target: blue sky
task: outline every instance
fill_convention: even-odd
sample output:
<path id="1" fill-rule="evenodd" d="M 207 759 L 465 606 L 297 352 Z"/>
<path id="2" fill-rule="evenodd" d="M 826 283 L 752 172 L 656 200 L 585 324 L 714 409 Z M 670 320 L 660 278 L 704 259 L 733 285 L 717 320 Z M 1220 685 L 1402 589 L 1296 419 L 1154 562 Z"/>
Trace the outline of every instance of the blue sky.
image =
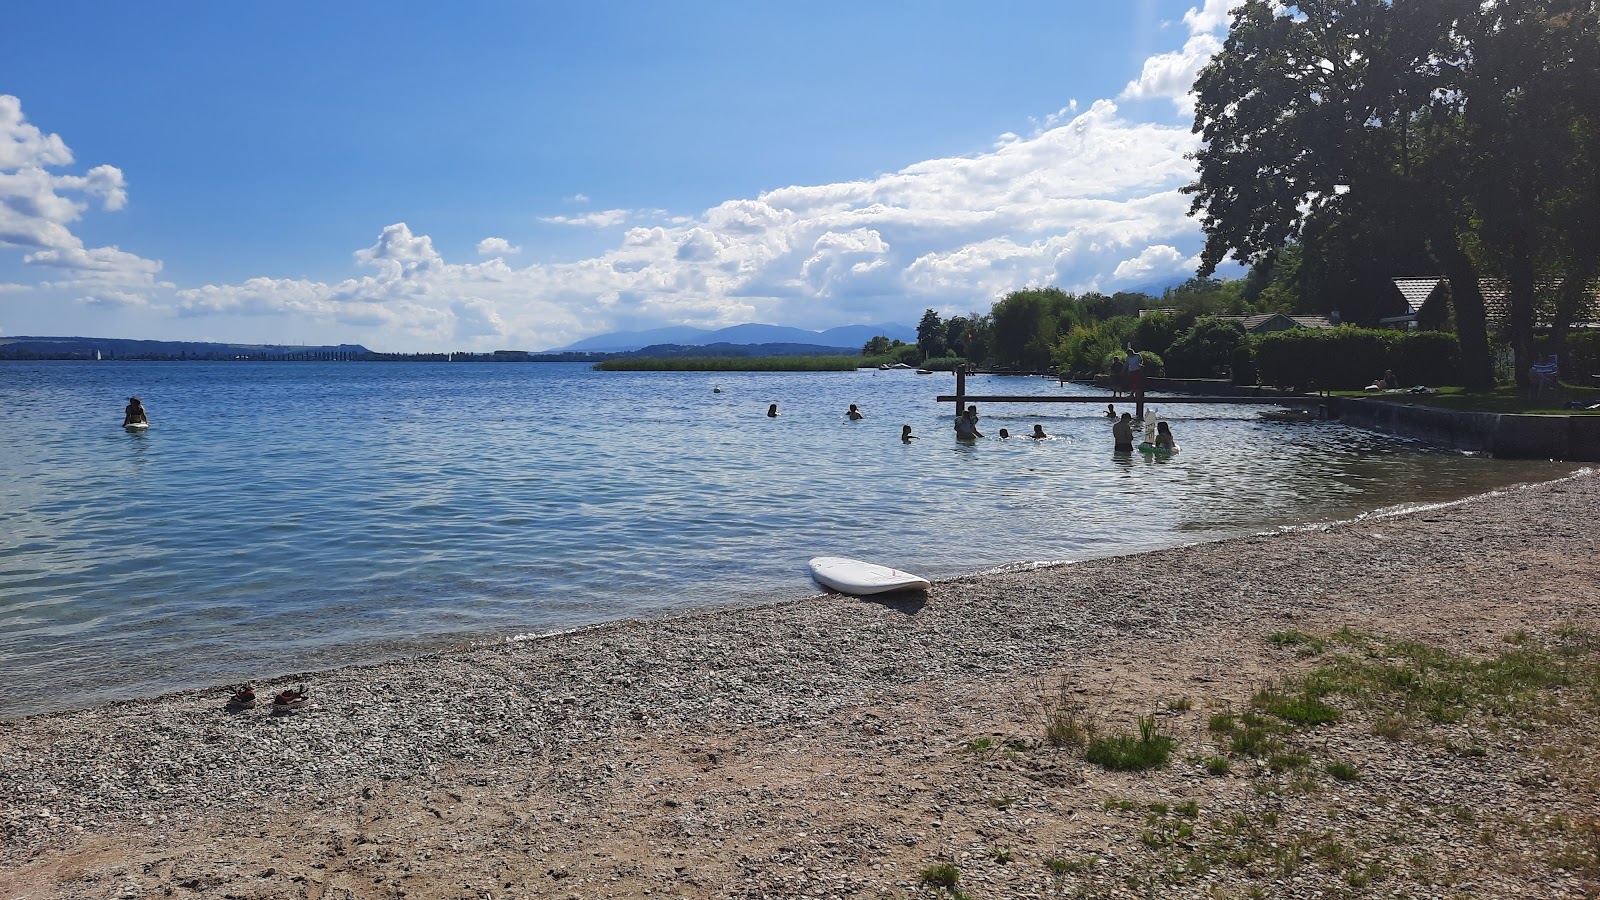
<path id="1" fill-rule="evenodd" d="M 817 329 L 855 322 L 914 322 L 928 306 L 949 314 L 984 309 L 1007 290 L 1037 284 L 1110 290 L 1179 280 L 1191 272 L 1201 236 L 1176 188 L 1191 178 L 1187 85 L 1225 31 L 1224 1 L 757 4 L 338 3 L 313 5 L 20 3 L 7 5 L 8 53 L 0 59 L 0 333 L 304 343 L 358 342 L 379 350 L 544 348 L 609 330 L 758 321 Z"/>

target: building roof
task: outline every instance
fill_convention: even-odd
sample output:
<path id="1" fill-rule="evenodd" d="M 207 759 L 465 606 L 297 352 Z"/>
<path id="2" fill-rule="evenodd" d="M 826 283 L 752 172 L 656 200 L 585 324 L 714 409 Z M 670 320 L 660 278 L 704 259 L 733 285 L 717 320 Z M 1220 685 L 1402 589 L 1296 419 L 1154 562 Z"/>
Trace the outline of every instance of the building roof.
<path id="1" fill-rule="evenodd" d="M 1408 307 L 1408 315 L 1385 318 L 1384 322 L 1408 321 L 1414 319 L 1424 304 L 1437 297 L 1448 298 L 1448 280 L 1437 276 L 1397 278 L 1391 280 L 1405 299 Z M 1480 278 L 1477 285 L 1484 300 L 1486 319 L 1494 327 L 1508 319 L 1510 313 L 1509 284 L 1506 280 L 1495 278 Z M 1547 308 L 1563 287 L 1563 279 L 1539 279 L 1535 284 L 1535 294 L 1539 309 L 1537 316 L 1538 324 L 1547 324 L 1550 317 Z M 1581 303 L 1574 316 L 1573 325 L 1600 323 L 1600 282 L 1590 286 L 1587 298 Z"/>

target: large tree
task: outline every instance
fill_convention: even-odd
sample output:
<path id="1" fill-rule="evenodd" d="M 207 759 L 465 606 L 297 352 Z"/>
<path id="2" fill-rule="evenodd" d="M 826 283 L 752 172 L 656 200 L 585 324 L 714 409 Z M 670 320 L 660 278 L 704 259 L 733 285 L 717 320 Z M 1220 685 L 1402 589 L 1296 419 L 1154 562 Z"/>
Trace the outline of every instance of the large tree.
<path id="1" fill-rule="evenodd" d="M 1195 130 L 1204 136 L 1197 181 L 1187 188 L 1207 235 L 1202 275 L 1229 255 L 1252 264 L 1297 239 L 1309 261 L 1323 258 L 1337 266 L 1392 266 L 1393 235 L 1422 243 L 1451 282 L 1465 383 L 1478 389 L 1493 386 L 1487 327 L 1477 276 L 1500 273 L 1512 282 L 1512 338 L 1523 370 L 1534 318 L 1534 280 L 1540 271 L 1563 265 L 1577 275 L 1576 253 L 1554 250 L 1573 242 L 1556 228 L 1558 209 L 1570 221 L 1585 221 L 1580 151 L 1584 135 L 1592 134 L 1596 107 L 1578 100 L 1593 93 L 1596 0 L 1533 0 L 1490 4 L 1466 0 L 1311 0 L 1286 4 L 1249 0 L 1237 9 L 1226 47 L 1198 77 Z M 1370 291 L 1384 279 L 1374 276 L 1363 280 Z"/>

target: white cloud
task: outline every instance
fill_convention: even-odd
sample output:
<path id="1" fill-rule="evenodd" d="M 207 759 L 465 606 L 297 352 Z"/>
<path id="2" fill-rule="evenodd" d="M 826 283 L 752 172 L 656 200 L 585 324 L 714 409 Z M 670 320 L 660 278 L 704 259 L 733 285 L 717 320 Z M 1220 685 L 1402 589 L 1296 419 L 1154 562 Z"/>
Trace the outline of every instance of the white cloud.
<path id="1" fill-rule="evenodd" d="M 54 134 L 46 135 L 36 127 L 26 122 L 21 110 L 21 102 L 17 96 L 0 94 L 0 171 L 68 165 L 73 161 L 72 154 L 60 137 Z"/>
<path id="2" fill-rule="evenodd" d="M 79 302 L 91 306 L 106 308 L 143 308 L 151 305 L 147 297 L 141 294 L 112 290 L 95 293 L 79 298 Z"/>
<path id="3" fill-rule="evenodd" d="M 1191 34 L 1213 33 L 1222 29 L 1230 23 L 1232 9 L 1240 4 L 1240 0 L 1206 0 L 1203 7 L 1188 9 L 1183 18 L 1183 22 L 1189 27 Z"/>
<path id="4" fill-rule="evenodd" d="M 378 349 L 541 349 L 604 331 L 676 323 L 715 326 L 755 320 L 820 328 L 845 322 L 914 321 L 923 309 L 982 310 L 1007 290 L 1046 283 L 1077 291 L 1137 287 L 1192 272 L 1202 237 L 1177 189 L 1195 176 L 1188 154 L 1200 145 L 1186 123 L 1129 120 L 1115 102 L 1100 99 L 1081 109 L 1075 100 L 973 155 L 919 161 L 883 175 L 832 184 L 783 186 L 685 216 L 647 209 L 615 209 L 546 217 L 545 223 L 619 230 L 607 250 L 573 261 L 512 266 L 505 260 L 519 249 L 497 236 L 478 242 L 479 260 L 447 261 L 425 231 L 399 221 L 381 229 L 375 244 L 352 254 L 358 270 L 343 280 L 257 278 L 178 290 L 173 310 L 189 317 L 280 317 L 359 330 L 359 340 Z M 15 193 L 29 198 L 35 212 L 17 212 L 35 226 L 28 262 L 71 269 L 76 280 L 106 274 L 152 286 L 161 265 L 108 247 L 85 251 L 72 235 L 46 234 L 43 223 L 66 227 L 84 207 L 58 190 L 115 203 L 126 196 L 119 173 L 91 171 L 69 185 L 15 172 Z M 1192 31 L 1182 50 L 1153 56 L 1122 94 L 1130 99 L 1169 98 L 1182 105 L 1195 71 L 1219 45 L 1209 23 L 1224 22 L 1222 4 L 1209 2 L 1184 19 Z M 109 275 L 87 302 L 109 304 L 146 293 L 111 283 Z M 42 135 L 30 138 L 33 157 L 62 153 Z"/>
<path id="5" fill-rule="evenodd" d="M 540 218 L 546 223 L 603 228 L 622 224 L 635 215 L 634 211 L 623 209 L 613 209 L 572 216 L 564 216 L 560 215 Z M 651 213 L 660 213 L 660 210 L 652 210 Z"/>
<path id="6" fill-rule="evenodd" d="M 0 294 L 11 293 L 19 293 L 30 290 L 31 286 L 22 284 L 12 283 L 6 283 L 0 282 Z"/>
<path id="7" fill-rule="evenodd" d="M 264 279 L 178 291 L 180 310 L 187 315 L 285 315 L 334 322 L 373 322 L 372 346 L 542 349 L 618 327 L 676 323 L 710 326 L 757 320 L 820 327 L 843 322 L 910 320 L 925 307 L 982 309 L 1007 289 L 1049 282 L 1070 290 L 1109 289 L 1139 281 L 1172 259 L 1148 256 L 1149 272 L 1128 264 L 1156 247 L 1198 246 L 1198 233 L 1176 188 L 1194 177 L 1186 154 L 1198 145 L 1187 127 L 1128 121 L 1111 101 L 1102 101 L 1048 129 L 977 155 L 923 161 L 872 179 L 832 184 L 782 187 L 751 198 L 729 200 L 685 221 L 627 228 L 610 250 L 586 259 L 513 268 L 500 257 L 476 263 L 443 260 L 429 239 L 400 222 L 384 229 L 375 245 L 354 254 L 373 273 L 336 283 Z"/>
<path id="8" fill-rule="evenodd" d="M 586 203 L 591 199 L 586 195 L 582 193 L 576 193 L 570 197 L 565 198 L 567 202 L 576 203 Z"/>
<path id="9" fill-rule="evenodd" d="M 1197 257 L 1186 257 L 1174 247 L 1167 245 L 1153 245 L 1146 248 L 1139 254 L 1118 264 L 1112 276 L 1121 280 L 1136 281 L 1153 277 L 1170 276 L 1185 272 L 1192 273 L 1198 265 Z"/>
<path id="10" fill-rule="evenodd" d="M 154 279 L 163 264 L 113 247 L 86 248 L 70 227 L 90 206 L 72 194 L 98 199 L 105 210 L 121 210 L 127 203 L 126 179 L 119 168 L 98 164 L 82 175 L 52 174 L 46 168 L 72 164 L 73 156 L 59 135 L 47 134 L 25 120 L 18 97 L 0 94 L 0 246 L 23 249 L 23 262 L 67 271 L 67 280 L 44 282 L 46 288 L 72 288 L 90 291 L 87 302 L 105 301 L 118 305 L 138 305 L 129 298 L 144 302 L 152 289 L 165 286 Z"/>
<path id="11" fill-rule="evenodd" d="M 480 241 L 477 247 L 478 253 L 483 256 L 510 255 L 521 253 L 522 247 L 513 245 L 503 237 L 489 237 Z"/>
<path id="12" fill-rule="evenodd" d="M 1222 47 L 1221 40 L 1208 33 L 1199 33 L 1190 37 L 1181 50 L 1146 58 L 1139 78 L 1129 82 L 1120 96 L 1124 99 L 1138 99 L 1159 98 L 1172 100 L 1182 116 L 1193 117 L 1194 101 L 1191 90 L 1199 72 Z"/>

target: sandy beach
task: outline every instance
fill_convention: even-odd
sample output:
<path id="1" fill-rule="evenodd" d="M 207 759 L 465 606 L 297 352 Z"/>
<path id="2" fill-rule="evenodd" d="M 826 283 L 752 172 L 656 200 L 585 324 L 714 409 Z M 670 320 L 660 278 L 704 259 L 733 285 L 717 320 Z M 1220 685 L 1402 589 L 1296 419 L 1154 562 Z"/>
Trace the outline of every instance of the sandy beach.
<path id="1" fill-rule="evenodd" d="M 0 897 L 844 897 L 1247 896 L 1576 897 L 1600 894 L 1600 684 L 1599 477 L 1585 473 L 1425 510 L 1130 556 L 942 581 L 924 598 L 869 602 L 830 594 L 752 608 L 607 625 L 549 638 L 257 683 L 261 697 L 305 682 L 311 703 L 292 715 L 224 711 L 225 688 L 0 722 Z M 1461 682 L 1460 701 L 1413 714 L 1389 693 L 1327 694 L 1337 721 L 1290 727 L 1264 712 L 1262 688 L 1289 690 L 1320 669 L 1382 674 L 1392 690 Z M 1062 716 L 1106 734 L 1135 733 L 1140 715 L 1176 742 L 1165 768 L 1115 772 L 1087 760 L 1079 743 L 1046 740 Z M 1471 685 L 1505 659 L 1559 662 L 1560 680 L 1522 673 L 1503 696 Z M 1229 729 L 1255 714 L 1268 724 L 1276 749 L 1253 753 Z"/>

